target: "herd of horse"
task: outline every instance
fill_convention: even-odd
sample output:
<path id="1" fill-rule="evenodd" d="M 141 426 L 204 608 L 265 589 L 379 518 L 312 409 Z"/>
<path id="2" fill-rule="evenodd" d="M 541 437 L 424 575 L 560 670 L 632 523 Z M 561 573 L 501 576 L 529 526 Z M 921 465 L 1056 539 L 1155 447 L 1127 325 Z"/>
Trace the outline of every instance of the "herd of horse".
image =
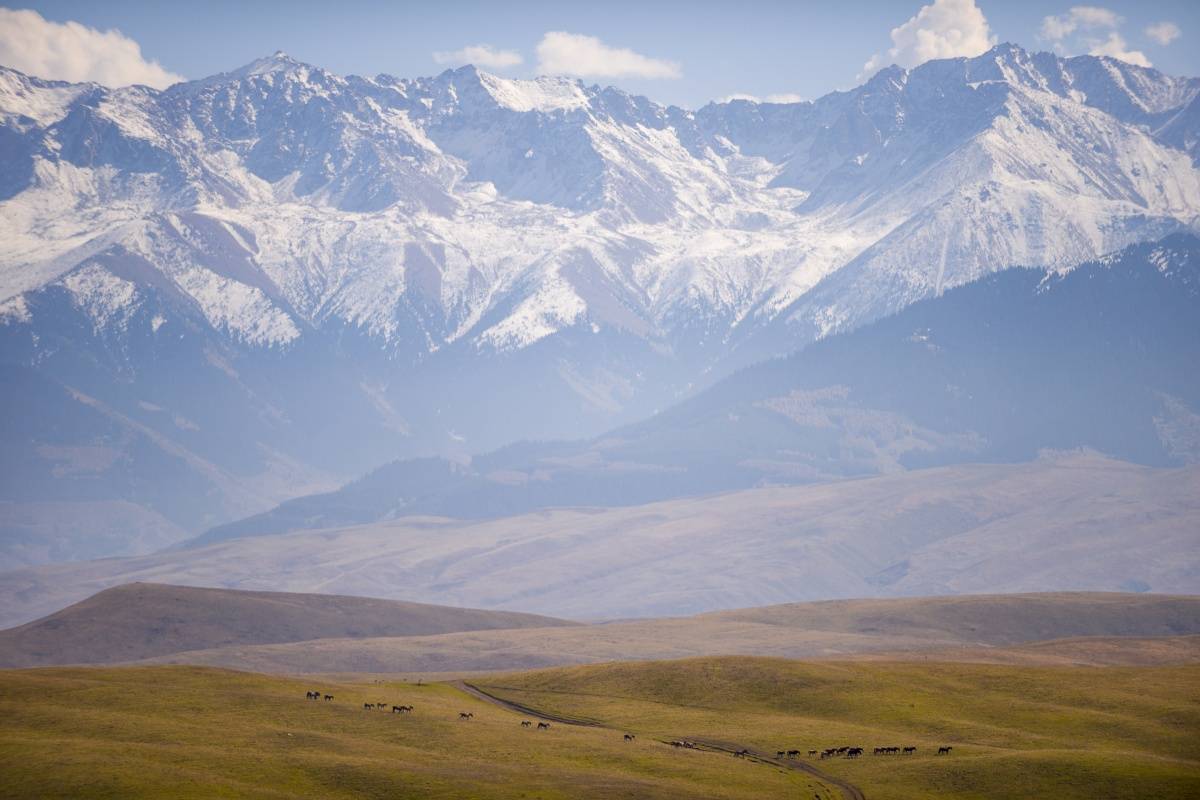
<path id="1" fill-rule="evenodd" d="M 369 710 L 387 711 L 390 705 L 391 712 L 403 714 L 414 712 L 414 705 L 394 705 L 382 700 L 377 702 L 363 702 L 363 710 Z M 335 696 L 316 691 L 306 691 L 305 695 L 307 700 L 319 700 L 332 701 Z M 473 712 L 459 712 L 458 720 L 467 721 L 474 718 Z M 549 730 L 551 726 L 549 722 L 537 722 L 536 730 Z M 532 722 L 528 720 L 521 721 L 521 726 L 528 728 L 533 726 Z M 631 741 L 634 737 L 630 734 L 625 734 L 625 741 Z"/>
<path id="2" fill-rule="evenodd" d="M 817 757 L 824 759 L 838 757 L 857 758 L 865 754 L 865 748 L 856 746 L 829 747 L 822 750 L 811 749 L 807 751 L 808 758 Z M 915 755 L 918 747 L 910 745 L 908 746 L 888 746 L 874 747 L 871 755 Z M 802 755 L 802 751 L 797 749 L 779 750 L 776 754 L 776 758 L 797 758 Z M 937 751 L 937 755 L 949 755 L 952 751 L 952 746 L 940 746 Z"/>
<path id="3" fill-rule="evenodd" d="M 807 750 L 808 757 L 818 757 L 822 760 L 841 756 L 850 759 L 858 758 L 864 754 L 865 748 L 858 746 L 839 746 L 821 750 L 813 749 Z M 873 748 L 872 755 L 915 755 L 917 746 L 909 746 L 886 746 Z M 798 749 L 777 750 L 776 757 L 780 759 L 801 757 L 804 752 Z M 669 745 L 676 748 L 697 749 L 697 743 L 685 739 L 669 741 Z M 330 701 L 334 700 L 334 696 L 317 691 L 306 691 L 306 699 Z M 388 702 L 374 702 L 364 702 L 363 706 L 364 710 L 388 711 Z M 390 705 L 392 713 L 411 713 L 415 708 L 410 705 Z M 949 755 L 953 750 L 952 746 L 939 746 L 936 755 Z M 460 712 L 458 718 L 462 721 L 468 721 L 474 718 L 473 712 Z M 536 730 L 549 730 L 551 726 L 549 722 L 539 721 L 536 725 Z M 751 751 L 743 749 L 732 753 L 737 757 L 747 757 L 752 755 Z M 523 719 L 520 724 L 523 728 L 533 728 L 533 721 Z M 627 733 L 623 735 L 625 743 L 636 740 L 636 735 Z"/>

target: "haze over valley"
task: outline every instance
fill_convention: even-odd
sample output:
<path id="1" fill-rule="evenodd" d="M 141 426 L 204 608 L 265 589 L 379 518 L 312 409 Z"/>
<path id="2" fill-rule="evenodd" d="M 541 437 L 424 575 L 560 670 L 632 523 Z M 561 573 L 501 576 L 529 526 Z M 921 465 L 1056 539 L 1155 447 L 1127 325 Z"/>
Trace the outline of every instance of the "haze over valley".
<path id="1" fill-rule="evenodd" d="M 383 4 L 94 4 L 32 0 L 32 8 L 0 8 L 0 764 L 0 798 L 764 798 L 1193 798 L 1200 789 L 1200 222 L 1200 11 L 1176 0 L 1066 7 L 931 0 L 926 4 L 488 4 L 467 0 L 421 8 Z"/>

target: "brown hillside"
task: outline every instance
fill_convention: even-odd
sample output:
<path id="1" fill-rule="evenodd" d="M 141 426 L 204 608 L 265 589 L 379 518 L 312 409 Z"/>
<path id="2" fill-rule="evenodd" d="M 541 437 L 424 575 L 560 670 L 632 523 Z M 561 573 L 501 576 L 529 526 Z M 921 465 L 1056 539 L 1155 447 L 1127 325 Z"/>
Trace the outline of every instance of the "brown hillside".
<path id="1" fill-rule="evenodd" d="M 904 635 L 919 638 L 952 638 L 959 641 L 998 646 L 1073 637 L 1174 636 L 1200 633 L 1200 597 L 1171 595 L 1095 592 L 1056 592 L 1046 593 L 947 596 L 898 599 L 839 600 L 785 604 L 704 614 L 695 619 L 745 623 L 863 635 Z"/>
<path id="2" fill-rule="evenodd" d="M 870 653 L 910 654 L 965 649 L 975 654 L 1041 641 L 1081 637 L 1162 637 L 1200 634 L 1200 597 L 1093 593 L 1058 593 L 802 603 L 671 618 L 536 630 L 494 630 L 403 638 L 341 639 L 288 644 L 225 647 L 159 657 L 157 662 L 212 665 L 266 672 L 343 672 L 422 673 L 433 671 L 511 670 L 608 661 L 673 659 L 709 655 L 773 656 L 787 658 L 843 658 Z M 1166 661 L 1192 660 L 1172 650 Z"/>
<path id="3" fill-rule="evenodd" d="M 190 650 L 335 638 L 351 639 L 443 634 L 454 632 L 573 625 L 567 621 L 531 614 L 458 608 L 348 596 L 229 590 L 144 583 L 132 583 L 108 589 L 46 617 L 0 633 L 0 667 L 22 667 L 55 664 L 111 663 L 143 659 Z"/>

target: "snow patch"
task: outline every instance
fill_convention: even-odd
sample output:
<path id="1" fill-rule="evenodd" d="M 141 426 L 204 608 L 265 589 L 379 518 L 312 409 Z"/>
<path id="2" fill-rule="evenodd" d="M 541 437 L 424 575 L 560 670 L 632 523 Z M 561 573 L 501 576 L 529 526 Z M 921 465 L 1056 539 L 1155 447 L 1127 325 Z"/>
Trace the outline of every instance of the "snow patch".
<path id="1" fill-rule="evenodd" d="M 578 82 L 566 78 L 550 77 L 539 77 L 531 80 L 507 79 L 481 72 L 479 76 L 480 82 L 500 106 L 516 112 L 540 111 L 545 112 L 589 108 L 589 98 Z"/>
<path id="2" fill-rule="evenodd" d="M 29 323 L 33 318 L 23 295 L 18 295 L 0 303 L 0 325 Z"/>
<path id="3" fill-rule="evenodd" d="M 40 127 L 47 127 L 65 118 L 71 104 L 91 88 L 86 84 L 49 84 L 27 78 L 14 71 L 0 67 L 0 116 L 18 116 L 30 119 Z"/>
<path id="4" fill-rule="evenodd" d="M 88 264 L 64 277 L 60 283 L 71 293 L 73 304 L 90 318 L 97 333 L 110 328 L 124 329 L 136 309 L 140 294 L 135 284 L 118 277 L 96 264 Z"/>
<path id="5" fill-rule="evenodd" d="M 260 289 L 230 279 L 203 268 L 196 267 L 176 276 L 178 284 L 196 300 L 209 323 L 216 328 L 227 330 L 246 343 L 257 346 L 271 346 L 289 344 L 300 336 L 299 330 L 289 315 L 275 305 Z"/>

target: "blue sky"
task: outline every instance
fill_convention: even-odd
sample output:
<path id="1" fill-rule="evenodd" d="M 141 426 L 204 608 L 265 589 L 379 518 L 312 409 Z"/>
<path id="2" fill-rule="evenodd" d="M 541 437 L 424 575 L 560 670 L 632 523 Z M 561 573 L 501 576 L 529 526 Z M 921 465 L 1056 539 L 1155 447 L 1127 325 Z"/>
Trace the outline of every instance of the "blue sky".
<path id="1" fill-rule="evenodd" d="M 0 62 L 26 71 L 63 72 L 45 77 L 155 83 L 179 76 L 195 78 L 236 67 L 277 50 L 340 73 L 430 75 L 482 53 L 491 72 L 525 78 L 544 68 L 576 75 L 589 83 L 612 84 L 661 101 L 693 108 L 732 94 L 811 98 L 860 83 L 868 61 L 874 66 L 898 61 L 908 67 L 930 56 L 975 54 L 994 39 L 1071 55 L 1096 50 L 1147 63 L 1173 74 L 1200 75 L 1200 1 L 1107 2 L 1094 6 L 978 0 L 931 0 L 927 2 L 645 2 L 462 2 L 410 3 L 211 0 L 202 3 L 50 0 L 6 6 L 38 12 L 44 26 L 29 15 L 0 15 Z M 163 78 L 131 61 L 129 45 L 97 33 L 115 29 L 140 47 L 140 59 L 160 65 Z M 97 31 L 92 40 L 83 41 L 86 29 L 59 26 L 72 21 Z M 491 51 L 462 49 L 490 45 Z M 922 48 L 932 35 L 936 46 Z"/>

